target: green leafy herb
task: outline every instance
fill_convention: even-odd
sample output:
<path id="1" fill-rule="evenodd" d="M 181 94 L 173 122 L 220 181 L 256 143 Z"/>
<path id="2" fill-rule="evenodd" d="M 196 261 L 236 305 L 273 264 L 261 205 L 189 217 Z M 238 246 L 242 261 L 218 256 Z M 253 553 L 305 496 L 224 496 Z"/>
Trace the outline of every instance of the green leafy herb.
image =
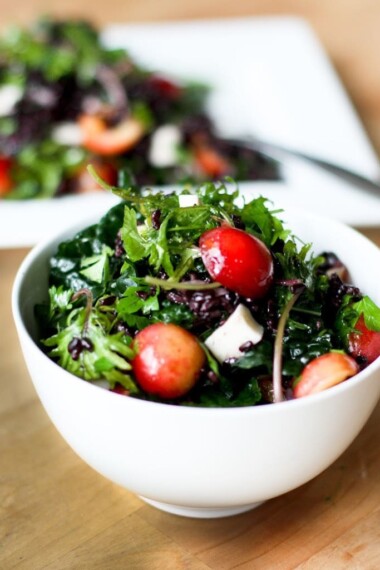
<path id="1" fill-rule="evenodd" d="M 81 268 L 80 274 L 92 281 L 100 284 L 108 281 L 110 268 L 109 267 L 109 259 L 113 252 L 109 247 L 104 245 L 100 254 L 96 254 L 81 260 Z"/>
<path id="2" fill-rule="evenodd" d="M 374 331 L 380 331 L 380 309 L 368 296 L 364 296 L 361 300 L 357 302 L 352 305 L 352 309 L 356 312 L 358 316 L 363 315 L 365 324 L 368 329 Z"/>
<path id="3" fill-rule="evenodd" d="M 88 318 L 85 308 L 73 310 L 67 323 L 66 327 L 44 341 L 44 345 L 49 349 L 48 354 L 61 366 L 70 372 L 86 380 L 91 381 L 102 379 L 107 379 L 111 387 L 119 383 L 132 393 L 138 393 L 136 385 L 128 373 L 131 368 L 129 361 L 133 356 L 133 352 L 129 346 L 128 338 L 122 333 L 110 334 L 111 325 L 107 316 L 98 311 L 92 310 Z M 84 338 L 92 346 L 91 350 L 83 349 L 77 359 L 73 359 L 69 347 L 73 339 L 81 339 Z"/>
<path id="4" fill-rule="evenodd" d="M 229 183 L 204 184 L 197 188 L 184 188 L 198 196 L 199 206 L 180 208 L 178 196 L 134 187 L 117 190 L 125 200 L 110 210 L 99 222 L 59 245 L 51 260 L 49 304 L 37 306 L 36 312 L 41 326 L 42 342 L 49 355 L 69 371 L 89 381 L 106 380 L 111 389 L 120 384 L 134 397 L 152 399 L 138 387 L 133 377 L 132 362 L 135 355 L 131 337 L 152 323 L 171 323 L 185 328 L 198 338 L 206 354 L 206 363 L 194 388 L 175 403 L 190 406 L 235 406 L 262 405 L 273 398 L 268 396 L 268 381 L 275 402 L 281 400 L 307 363 L 320 355 L 346 347 L 348 337 L 362 314 L 369 330 L 380 331 L 380 310 L 371 299 L 348 287 L 348 293 L 342 296 L 343 284 L 336 284 L 321 262 L 326 257 L 314 256 L 309 245 L 295 238 L 270 207 L 270 203 L 262 197 L 245 200 Z M 240 297 L 211 279 L 202 261 L 198 241 L 204 231 L 225 224 L 233 225 L 237 221 L 245 224 L 246 230 L 270 246 L 275 262 L 274 282 L 265 298 L 253 300 Z M 265 330 L 262 340 L 232 361 L 218 363 L 202 342 L 223 323 L 240 303 L 245 304 Z"/>
<path id="5" fill-rule="evenodd" d="M 242 220 L 250 231 L 260 239 L 269 247 L 273 246 L 279 239 L 285 242 L 290 234 L 289 230 L 285 229 L 280 219 L 275 215 L 280 212 L 277 210 L 270 210 L 267 206 L 268 201 L 265 197 L 260 197 L 251 201 L 244 206 L 241 213 Z"/>

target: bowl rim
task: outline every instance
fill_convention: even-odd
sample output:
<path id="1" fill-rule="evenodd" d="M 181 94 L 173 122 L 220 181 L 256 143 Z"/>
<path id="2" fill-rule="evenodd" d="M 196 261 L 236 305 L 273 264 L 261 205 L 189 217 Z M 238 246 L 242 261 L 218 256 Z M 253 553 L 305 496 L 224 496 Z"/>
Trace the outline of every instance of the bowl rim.
<path id="1" fill-rule="evenodd" d="M 313 406 L 319 402 L 336 397 L 362 383 L 377 370 L 380 370 L 380 357 L 348 380 L 317 393 L 297 399 L 287 400 L 274 404 L 253 406 L 211 407 L 177 405 L 170 402 L 157 402 L 124 396 L 103 388 L 70 373 L 48 357 L 28 331 L 21 313 L 20 302 L 20 291 L 25 278 L 35 262 L 41 256 L 50 248 L 85 228 L 97 223 L 99 216 L 94 220 L 94 213 L 90 216 L 83 216 L 82 221 L 65 227 L 47 237 L 32 248 L 27 254 L 18 268 L 12 287 L 11 302 L 13 317 L 21 344 L 21 335 L 27 340 L 38 358 L 42 358 L 54 369 L 58 368 L 71 382 L 79 383 L 91 390 L 101 390 L 106 398 L 117 398 L 126 405 L 141 406 L 153 406 L 166 412 L 186 414 L 190 413 L 204 415 L 225 415 L 232 416 L 236 414 L 272 414 L 279 410 L 286 411 L 301 406 Z M 365 247 L 372 250 L 380 258 L 380 250 L 372 241 L 352 227 L 335 219 L 318 215 L 304 209 L 292 207 L 281 211 L 285 218 L 284 222 L 287 223 L 287 216 L 306 217 L 314 223 L 324 224 L 328 223 L 340 230 L 350 234 L 361 241 Z"/>

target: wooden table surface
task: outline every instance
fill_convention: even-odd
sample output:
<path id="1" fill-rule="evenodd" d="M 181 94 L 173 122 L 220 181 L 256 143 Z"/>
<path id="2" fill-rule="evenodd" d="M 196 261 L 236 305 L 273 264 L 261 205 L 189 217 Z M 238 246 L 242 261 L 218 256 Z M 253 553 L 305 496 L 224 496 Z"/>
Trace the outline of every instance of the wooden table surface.
<path id="1" fill-rule="evenodd" d="M 186 519 L 163 513 L 145 504 L 129 492 L 109 482 L 86 465 L 73 453 L 53 427 L 36 396 L 22 358 L 10 310 L 10 292 L 15 273 L 27 250 L 0 250 L 0 309 L 1 321 L 0 346 L 0 569 L 146 569 L 201 570 L 244 569 L 376 569 L 380 568 L 380 405 L 375 411 L 360 435 L 344 455 L 320 476 L 295 491 L 266 503 L 251 512 L 231 518 L 215 520 Z M 95 4 L 90 0 L 68 0 L 51 9 L 51 0 L 14 0 L 8 4 L 1 0 L 2 27 L 14 22 L 30 23 L 38 14 L 50 12 L 61 16 L 90 14 L 99 25 L 114 22 L 291 13 L 306 16 L 314 26 L 351 96 L 376 149 L 380 152 L 380 4 L 375 0 L 321 0 L 314 2 L 299 0 L 236 0 L 227 4 L 217 0 L 180 2 L 172 0 L 109 1 Z M 380 227 L 361 231 L 380 246 Z"/>

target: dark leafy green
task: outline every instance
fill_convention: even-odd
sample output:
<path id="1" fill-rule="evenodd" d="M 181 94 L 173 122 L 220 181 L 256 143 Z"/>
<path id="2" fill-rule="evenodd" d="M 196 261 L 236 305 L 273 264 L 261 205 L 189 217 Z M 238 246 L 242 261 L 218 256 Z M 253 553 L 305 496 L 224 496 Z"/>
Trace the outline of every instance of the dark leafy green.
<path id="1" fill-rule="evenodd" d="M 342 283 L 328 271 L 325 254 L 313 256 L 310 244 L 302 244 L 283 224 L 278 211 L 272 211 L 270 202 L 262 197 L 245 200 L 236 188 L 229 183 L 207 183 L 197 188 L 187 187 L 182 192 L 197 195 L 200 204 L 190 207 L 180 207 L 178 195 L 142 190 L 137 187 L 111 188 L 125 200 L 113 208 L 95 225 L 88 227 L 60 245 L 51 260 L 49 304 L 37 307 L 43 346 L 61 366 L 88 381 L 106 380 L 111 390 L 120 385 L 133 397 L 157 400 L 139 388 L 130 369 L 134 354 L 131 345 L 134 334 L 150 324 L 160 322 L 177 324 L 197 336 L 206 354 L 206 363 L 194 388 L 184 397 L 172 403 L 190 406 L 237 406 L 262 405 L 272 400 L 271 392 L 275 341 L 279 322 L 291 300 L 292 308 L 285 324 L 282 347 L 282 381 L 284 391 L 289 390 L 307 363 L 326 352 L 343 349 L 361 314 L 370 330 L 380 331 L 380 310 L 370 298 Z M 244 298 L 211 281 L 200 255 L 198 240 L 204 231 L 223 224 L 244 226 L 246 231 L 258 237 L 271 248 L 275 269 L 273 285 L 265 297 L 259 301 Z M 240 303 L 249 308 L 253 317 L 264 327 L 263 339 L 255 345 L 246 347 L 239 357 L 219 364 L 204 344 L 210 334 L 223 323 Z"/>

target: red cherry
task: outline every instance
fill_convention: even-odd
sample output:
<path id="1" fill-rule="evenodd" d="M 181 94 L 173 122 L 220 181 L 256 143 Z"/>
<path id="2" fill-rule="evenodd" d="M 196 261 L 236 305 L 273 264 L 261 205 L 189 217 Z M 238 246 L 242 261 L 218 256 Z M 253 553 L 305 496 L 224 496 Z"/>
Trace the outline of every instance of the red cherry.
<path id="1" fill-rule="evenodd" d="M 173 324 L 156 323 L 145 328 L 136 335 L 133 347 L 137 349 L 137 355 L 132 362 L 132 366 L 135 377 L 141 388 L 149 394 L 156 395 L 164 399 L 171 399 L 183 396 L 194 386 L 199 377 L 201 369 L 205 362 L 205 354 L 195 337 L 183 328 Z"/>
<path id="2" fill-rule="evenodd" d="M 265 295 L 273 281 L 273 260 L 270 252 L 263 242 L 244 231 L 228 226 L 222 226 L 208 231 L 201 236 L 199 243 L 203 262 L 211 277 L 227 288 L 247 298 L 259 298 Z"/>
<path id="3" fill-rule="evenodd" d="M 380 332 L 369 330 L 365 324 L 363 315 L 361 315 L 356 323 L 355 328 L 358 332 L 353 332 L 349 335 L 348 348 L 349 352 L 354 358 L 358 358 L 368 364 L 374 361 L 380 354 Z"/>
<path id="4" fill-rule="evenodd" d="M 0 155 L 0 197 L 4 196 L 10 192 L 13 186 L 11 177 L 10 172 L 12 165 L 11 159 Z"/>
<path id="5" fill-rule="evenodd" d="M 301 374 L 299 380 L 295 386 L 293 394 L 295 398 L 306 396 L 317 393 L 336 385 L 359 372 L 359 367 L 355 360 L 345 353 L 329 352 L 313 359 L 306 365 Z"/>

